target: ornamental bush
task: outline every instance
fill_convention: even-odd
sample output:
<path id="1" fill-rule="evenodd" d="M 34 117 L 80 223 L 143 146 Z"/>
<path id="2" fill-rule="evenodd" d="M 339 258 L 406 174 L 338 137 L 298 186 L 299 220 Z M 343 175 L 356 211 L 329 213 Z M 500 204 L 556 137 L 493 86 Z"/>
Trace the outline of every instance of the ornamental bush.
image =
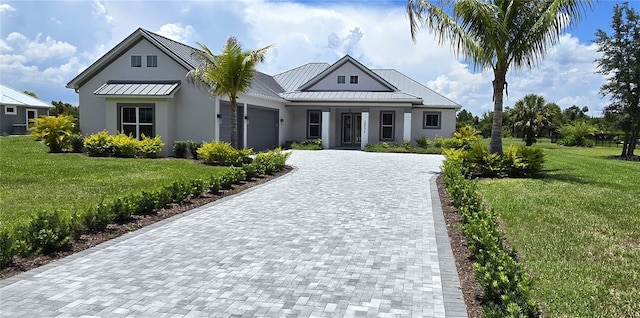
<path id="1" fill-rule="evenodd" d="M 47 147 L 48 145 L 50 153 L 59 153 L 70 146 L 70 141 L 69 136 L 73 134 L 74 127 L 75 125 L 73 116 L 61 115 L 56 116 L 44 116 L 30 120 L 30 127 L 31 135 L 42 141 Z"/>
<path id="2" fill-rule="evenodd" d="M 129 135 L 123 133 L 119 133 L 115 135 L 110 135 L 104 130 L 85 138 L 84 145 L 89 156 L 100 157 L 114 157 L 133 158 L 137 157 L 148 158 L 157 158 L 161 152 L 164 145 L 161 140 L 160 135 L 152 138 L 142 135 L 141 141 Z"/>
<path id="3" fill-rule="evenodd" d="M 210 143 L 204 143 L 197 151 L 198 157 L 202 159 L 206 164 L 217 165 L 235 165 L 240 166 L 244 163 L 250 162 L 249 155 L 254 151 L 251 149 L 244 149 L 238 150 L 232 147 L 230 143 L 222 141 L 213 141 Z"/>

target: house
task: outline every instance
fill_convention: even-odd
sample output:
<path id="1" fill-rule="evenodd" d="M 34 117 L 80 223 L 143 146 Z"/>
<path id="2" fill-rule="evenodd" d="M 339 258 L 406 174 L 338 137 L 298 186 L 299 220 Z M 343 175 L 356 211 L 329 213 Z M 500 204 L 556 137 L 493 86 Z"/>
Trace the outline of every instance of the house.
<path id="1" fill-rule="evenodd" d="M 23 135 L 29 133 L 28 125 L 30 120 L 41 116 L 48 115 L 49 111 L 53 106 L 50 104 L 3 84 L 0 84 L 0 134 Z"/>
<path id="2" fill-rule="evenodd" d="M 309 63 L 273 76 L 258 71 L 249 91 L 238 97 L 238 135 L 242 146 L 259 150 L 276 147 L 287 141 L 321 138 L 325 148 L 345 148 L 362 149 L 366 143 L 411 140 L 422 137 L 450 136 L 455 131 L 455 112 L 461 106 L 394 69 L 370 69 L 348 55 L 333 63 Z M 80 95 L 80 125 L 86 135 L 105 129 L 111 133 L 121 131 L 138 137 L 143 134 L 149 136 L 160 135 L 166 144 L 163 155 L 170 155 L 171 144 L 179 140 L 209 141 L 214 140 L 230 140 L 230 104 L 226 96 L 211 97 L 205 89 L 186 82 L 185 74 L 200 63 L 192 54 L 194 48 L 140 28 L 135 31 L 67 84 Z"/>

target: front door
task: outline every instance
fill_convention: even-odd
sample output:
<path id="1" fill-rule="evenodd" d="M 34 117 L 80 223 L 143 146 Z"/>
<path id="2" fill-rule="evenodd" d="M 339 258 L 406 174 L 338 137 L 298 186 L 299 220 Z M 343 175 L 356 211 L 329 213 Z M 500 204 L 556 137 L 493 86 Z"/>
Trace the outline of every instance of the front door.
<path id="1" fill-rule="evenodd" d="M 341 146 L 347 147 L 360 145 L 361 141 L 361 127 L 362 117 L 361 113 L 342 113 L 341 130 Z"/>
<path id="2" fill-rule="evenodd" d="M 32 125 L 32 120 L 33 120 L 37 118 L 37 110 L 33 109 L 27 109 L 26 112 L 26 120 L 27 130 L 29 130 L 29 126 Z"/>

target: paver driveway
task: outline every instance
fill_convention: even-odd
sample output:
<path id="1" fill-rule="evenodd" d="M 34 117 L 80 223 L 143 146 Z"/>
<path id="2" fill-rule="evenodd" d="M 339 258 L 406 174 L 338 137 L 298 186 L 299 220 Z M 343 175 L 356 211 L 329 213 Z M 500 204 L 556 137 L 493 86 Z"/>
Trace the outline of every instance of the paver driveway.
<path id="1" fill-rule="evenodd" d="M 435 187 L 434 176 L 439 170 L 442 158 L 436 155 L 376 154 L 353 151 L 295 151 L 288 162 L 298 168 L 292 173 L 260 187 L 161 222 L 56 262 L 0 282 L 0 312 L 3 317 L 35 317 L 96 316 L 105 317 L 146 316 L 150 317 L 261 316 L 380 316 L 465 317 L 466 313 Z"/>

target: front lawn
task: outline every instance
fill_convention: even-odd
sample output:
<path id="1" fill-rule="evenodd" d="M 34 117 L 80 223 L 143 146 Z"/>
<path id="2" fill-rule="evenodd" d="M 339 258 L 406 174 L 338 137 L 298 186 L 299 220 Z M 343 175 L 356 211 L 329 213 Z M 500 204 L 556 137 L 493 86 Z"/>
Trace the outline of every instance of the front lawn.
<path id="1" fill-rule="evenodd" d="M 619 155 L 620 149 L 615 147 L 575 148 L 558 146 L 547 142 L 537 144 L 546 151 L 545 177 L 538 179 L 499 179 L 480 182 L 479 188 L 487 203 L 499 216 L 509 241 L 520 254 L 527 269 L 534 278 L 533 293 L 535 298 L 541 301 L 545 315 L 549 317 L 640 317 L 640 163 L 607 159 L 611 155 Z M 505 140 L 505 147 L 514 140 Z"/>
<path id="2" fill-rule="evenodd" d="M 49 210 L 55 208 L 61 208 L 68 211 L 83 211 L 103 201 L 110 201 L 128 194 L 157 188 L 171 184 L 175 181 L 199 179 L 206 179 L 214 175 L 221 175 L 227 168 L 195 164 L 192 160 L 182 159 L 144 159 L 96 158 L 78 154 L 49 154 L 47 147 L 35 141 L 30 137 L 0 137 L 0 220 L 1 224 L 10 224 L 23 219 L 40 210 Z"/>

